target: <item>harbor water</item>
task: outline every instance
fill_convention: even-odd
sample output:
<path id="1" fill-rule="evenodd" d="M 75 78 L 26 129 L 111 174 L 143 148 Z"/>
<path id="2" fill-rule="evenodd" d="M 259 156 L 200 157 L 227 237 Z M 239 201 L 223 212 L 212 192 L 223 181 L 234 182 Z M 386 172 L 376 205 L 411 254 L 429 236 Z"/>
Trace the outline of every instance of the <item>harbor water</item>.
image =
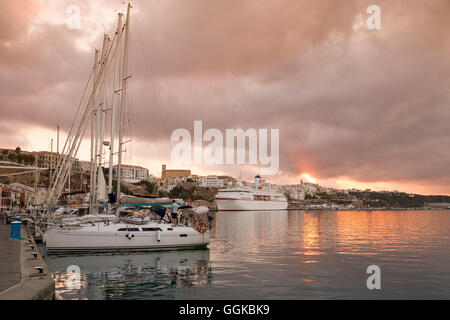
<path id="1" fill-rule="evenodd" d="M 45 256 L 46 262 L 56 282 L 56 293 L 66 299 L 287 299 L 450 299 L 450 210 L 402 210 L 398 211 L 305 211 L 261 212 L 221 212 L 216 215 L 211 232 L 211 242 L 207 250 L 178 251 L 125 254 L 106 254 L 67 256 Z M 367 269 L 371 264 L 379 267 L 381 289 L 368 290 L 367 280 L 371 276 Z"/>

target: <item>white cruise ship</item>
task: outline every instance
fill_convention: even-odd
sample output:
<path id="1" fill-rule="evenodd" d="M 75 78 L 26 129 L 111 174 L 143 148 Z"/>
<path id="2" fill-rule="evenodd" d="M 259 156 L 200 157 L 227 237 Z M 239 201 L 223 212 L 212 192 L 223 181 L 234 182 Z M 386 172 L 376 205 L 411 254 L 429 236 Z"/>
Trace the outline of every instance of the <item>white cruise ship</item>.
<path id="1" fill-rule="evenodd" d="M 219 211 L 263 211 L 286 210 L 288 205 L 288 202 L 285 196 L 281 193 L 269 190 L 262 190 L 261 176 L 255 176 L 255 183 L 254 187 L 243 187 L 240 182 L 240 186 L 226 189 L 220 189 L 214 200 L 216 203 Z"/>

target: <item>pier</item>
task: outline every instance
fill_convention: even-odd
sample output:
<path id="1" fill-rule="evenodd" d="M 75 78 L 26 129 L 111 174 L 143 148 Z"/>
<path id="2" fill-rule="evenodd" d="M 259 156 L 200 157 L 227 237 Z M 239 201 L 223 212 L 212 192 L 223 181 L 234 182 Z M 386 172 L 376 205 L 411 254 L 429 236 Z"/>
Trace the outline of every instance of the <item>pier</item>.
<path id="1" fill-rule="evenodd" d="M 0 250 L 1 254 L 0 265 L 0 300 L 50 300 L 55 298 L 55 286 L 52 278 L 33 238 L 26 228 L 22 228 L 22 234 L 23 240 L 10 240 L 10 225 L 0 225 Z"/>

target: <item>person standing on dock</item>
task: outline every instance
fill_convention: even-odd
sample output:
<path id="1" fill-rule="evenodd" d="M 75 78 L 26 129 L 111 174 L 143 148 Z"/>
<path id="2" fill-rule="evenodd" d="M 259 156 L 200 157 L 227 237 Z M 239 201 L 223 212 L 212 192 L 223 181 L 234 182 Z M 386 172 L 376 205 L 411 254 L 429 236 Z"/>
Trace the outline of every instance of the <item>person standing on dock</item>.
<path id="1" fill-rule="evenodd" d="M 5 223 L 5 214 L 3 210 L 4 209 L 0 210 L 0 225 Z"/>
<path id="2" fill-rule="evenodd" d="M 171 216 L 172 224 L 174 227 L 177 226 L 178 218 L 178 207 L 179 207 L 175 200 L 173 200 L 171 208 Z"/>

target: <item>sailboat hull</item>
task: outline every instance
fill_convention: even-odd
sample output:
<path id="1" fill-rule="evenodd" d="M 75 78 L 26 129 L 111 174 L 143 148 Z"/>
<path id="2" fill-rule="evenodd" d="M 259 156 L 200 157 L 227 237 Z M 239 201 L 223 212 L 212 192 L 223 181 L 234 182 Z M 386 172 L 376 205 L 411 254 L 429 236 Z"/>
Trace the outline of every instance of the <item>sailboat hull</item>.
<path id="1" fill-rule="evenodd" d="M 209 243 L 209 232 L 201 233 L 194 228 L 186 227 L 175 227 L 173 228 L 166 224 L 138 225 L 115 224 L 107 225 L 100 223 L 86 227 L 78 227 L 54 228 L 46 232 L 45 236 L 46 248 L 47 254 L 70 252 L 110 252 L 153 251 L 190 249 L 205 248 Z M 121 229 L 130 229 L 136 231 L 118 231 Z M 157 231 L 143 231 L 149 229 L 161 229 Z"/>

